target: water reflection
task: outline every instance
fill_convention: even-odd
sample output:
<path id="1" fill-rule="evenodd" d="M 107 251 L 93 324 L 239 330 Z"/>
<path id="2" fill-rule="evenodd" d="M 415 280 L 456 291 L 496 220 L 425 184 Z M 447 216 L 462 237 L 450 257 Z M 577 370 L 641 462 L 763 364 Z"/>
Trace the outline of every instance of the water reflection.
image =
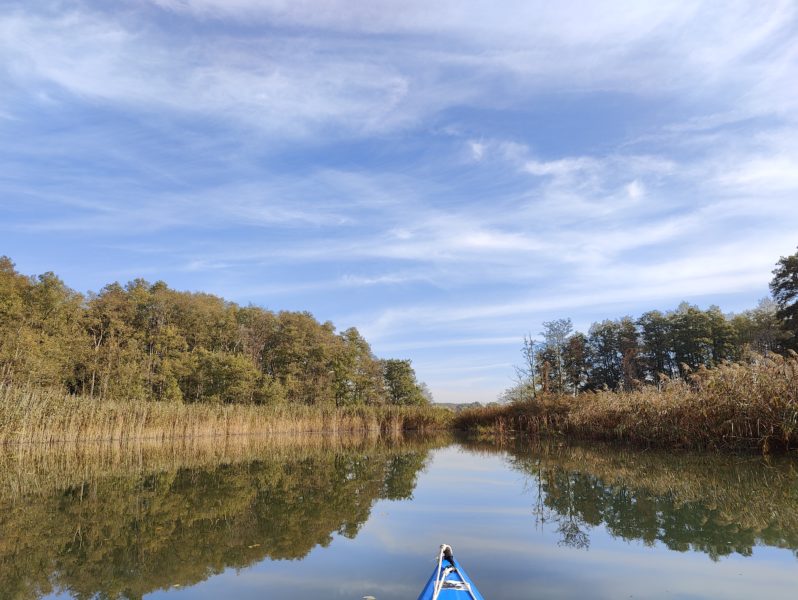
<path id="1" fill-rule="evenodd" d="M 670 550 L 700 552 L 716 560 L 731 554 L 750 556 L 758 546 L 788 549 L 798 556 L 798 471 L 794 460 L 767 461 L 761 458 L 659 453 L 526 442 L 503 444 L 448 439 L 287 438 L 235 438 L 224 442 L 195 440 L 172 446 L 20 448 L 0 454 L 0 598 L 38 598 L 59 590 L 77 598 L 139 598 L 153 591 L 196 585 L 230 568 L 243 569 L 267 562 L 271 587 L 251 591 L 252 597 L 318 597 L 318 590 L 299 592 L 295 578 L 277 591 L 275 579 L 297 560 L 324 570 L 324 585 L 345 597 L 363 597 L 380 585 L 380 600 L 409 597 L 428 575 L 427 553 L 443 540 L 456 543 L 459 551 L 474 558 L 474 570 L 493 600 L 516 597 L 506 591 L 511 580 L 516 586 L 555 586 L 563 597 L 575 596 L 573 564 L 578 564 L 579 575 L 597 582 L 607 570 L 605 562 L 590 572 L 588 559 L 598 554 L 571 551 L 616 543 L 628 557 L 631 541 L 657 548 L 641 560 L 657 562 Z M 537 572 L 520 553 L 498 558 L 494 548 L 519 547 L 535 548 Z M 336 546 L 334 562 L 310 552 L 340 538 L 354 540 L 358 543 Z M 351 576 L 358 566 L 373 574 L 378 584 L 366 583 L 352 592 Z M 246 595 L 243 579 L 227 573 L 222 578 L 226 583 L 239 598 Z M 372 514 L 375 501 L 402 500 L 388 515 Z M 443 447 L 426 477 L 419 477 L 435 451 Z M 188 593 L 202 595 L 203 583 Z"/>
<path id="2" fill-rule="evenodd" d="M 555 523 L 563 545 L 579 548 L 590 547 L 590 529 L 601 525 L 613 536 L 625 540 L 638 540 L 650 545 L 660 542 L 674 551 L 700 551 L 715 559 L 735 553 L 749 557 L 756 545 L 790 549 L 798 556 L 798 466 L 793 459 L 766 459 L 761 457 L 708 454 L 673 454 L 596 446 L 582 447 L 526 442 L 506 447 L 512 467 L 529 475 L 528 485 L 535 498 L 533 512 L 538 523 Z M 472 448 L 495 450 L 496 444 L 482 445 L 471 443 Z"/>
<path id="3" fill-rule="evenodd" d="M 195 449 L 152 449 L 131 453 L 102 450 L 95 456 L 90 450 L 68 460 L 60 452 L 4 457 L 2 496 L 0 500 L 0 587 L 3 597 L 35 598 L 59 589 L 77 598 L 139 598 L 153 590 L 194 584 L 229 567 L 242 568 L 265 559 L 301 559 L 314 547 L 328 545 L 334 533 L 353 538 L 366 520 L 376 499 L 410 499 L 419 472 L 436 442 L 395 443 L 335 438 L 308 445 L 271 440 L 220 452 L 212 446 L 204 460 Z"/>

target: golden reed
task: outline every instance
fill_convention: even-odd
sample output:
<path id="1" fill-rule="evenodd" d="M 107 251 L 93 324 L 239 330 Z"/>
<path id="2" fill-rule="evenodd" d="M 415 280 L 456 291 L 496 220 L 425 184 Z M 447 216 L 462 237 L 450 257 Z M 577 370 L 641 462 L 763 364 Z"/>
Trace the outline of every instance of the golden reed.
<path id="1" fill-rule="evenodd" d="M 798 354 L 786 356 L 757 357 L 749 363 L 725 364 L 713 369 L 700 369 L 685 380 L 668 381 L 659 390 L 651 385 L 628 391 L 604 391 L 584 393 L 577 396 L 543 396 L 504 406 L 466 411 L 455 417 L 454 426 L 460 429 L 489 431 L 498 434 L 510 432 L 549 433 L 584 439 L 596 439 L 625 442 L 645 446 L 700 449 L 753 450 L 765 453 L 798 450 Z"/>
<path id="2" fill-rule="evenodd" d="M 181 438 L 259 434 L 320 432 L 331 433 L 362 431 L 398 432 L 412 430 L 423 431 L 445 428 L 450 415 L 448 411 L 431 406 L 378 406 L 326 407 L 295 405 L 258 406 L 254 405 L 190 404 L 159 402 L 101 401 L 53 390 L 5 385 L 0 385 L 0 444 L 31 444 L 82 441 L 123 441 L 137 439 L 165 440 Z"/>

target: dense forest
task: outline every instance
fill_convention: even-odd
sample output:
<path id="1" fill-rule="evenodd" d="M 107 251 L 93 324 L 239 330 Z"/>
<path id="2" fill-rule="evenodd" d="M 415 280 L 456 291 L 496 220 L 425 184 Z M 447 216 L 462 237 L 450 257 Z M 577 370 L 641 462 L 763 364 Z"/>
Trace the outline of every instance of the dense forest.
<path id="1" fill-rule="evenodd" d="M 149 283 L 139 278 L 124 285 L 112 283 L 97 293 L 81 294 L 71 289 L 52 272 L 30 278 L 17 272 L 11 259 L 0 256 L 0 384 L 51 387 L 95 399 L 262 404 L 295 404 L 332 406 L 428 404 L 430 397 L 424 385 L 418 383 L 409 360 L 377 359 L 367 342 L 354 327 L 338 333 L 331 322 L 320 323 L 308 312 L 272 312 L 256 306 L 241 306 L 210 294 L 175 291 L 162 282 Z"/>
<path id="2" fill-rule="evenodd" d="M 745 361 L 752 357 L 784 352 L 796 347 L 798 323 L 798 253 L 779 260 L 771 284 L 772 298 L 763 299 L 756 308 L 737 314 L 726 314 L 716 305 L 705 310 L 684 302 L 671 312 L 649 311 L 637 318 L 629 316 L 593 323 L 586 334 L 575 331 L 570 318 L 544 322 L 540 340 L 527 336 L 522 347 L 523 364 L 517 368 L 518 384 L 505 393 L 505 400 L 519 400 L 539 393 L 574 394 L 589 390 L 635 390 L 646 384 L 659 385 L 666 380 L 681 378 L 701 368 L 712 368 L 724 363 Z"/>

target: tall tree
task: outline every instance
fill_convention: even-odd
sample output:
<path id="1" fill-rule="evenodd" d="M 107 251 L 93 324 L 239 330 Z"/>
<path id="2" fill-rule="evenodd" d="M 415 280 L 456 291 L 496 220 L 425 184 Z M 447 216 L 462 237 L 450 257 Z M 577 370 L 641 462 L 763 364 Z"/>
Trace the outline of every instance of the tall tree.
<path id="1" fill-rule="evenodd" d="M 733 316 L 730 323 L 733 331 L 734 339 L 734 358 L 738 360 L 742 359 L 747 351 L 752 351 L 756 353 L 766 355 L 772 352 L 780 352 L 789 336 L 783 327 L 778 315 L 778 305 L 770 298 L 763 298 L 755 308 Z"/>
<path id="2" fill-rule="evenodd" d="M 24 341 L 27 324 L 25 320 L 25 300 L 30 283 L 29 279 L 16 271 L 14 263 L 7 257 L 3 256 L 0 259 L 0 383 L 11 383 L 22 368 L 24 354 L 26 350 Z"/>
<path id="3" fill-rule="evenodd" d="M 718 306 L 712 305 L 705 313 L 707 317 L 709 324 L 711 344 L 710 345 L 710 359 L 705 365 L 709 367 L 716 366 L 726 360 L 731 360 L 734 356 L 735 352 L 734 345 L 734 330 L 730 321 L 722 312 Z"/>
<path id="4" fill-rule="evenodd" d="M 565 365 L 565 354 L 569 336 L 573 333 L 573 325 L 570 318 L 543 322 L 543 330 L 540 334 L 544 337 L 543 362 L 549 363 L 548 381 L 544 385 L 553 392 L 562 393 L 566 392 L 566 381 L 567 377 Z"/>
<path id="5" fill-rule="evenodd" d="M 621 385 L 626 389 L 632 389 L 640 385 L 642 376 L 641 353 L 637 328 L 634 320 L 630 316 L 622 317 L 618 322 L 618 351 L 620 356 L 622 377 Z"/>
<path id="6" fill-rule="evenodd" d="M 389 402 L 398 405 L 415 405 L 427 403 L 427 399 L 417 380 L 410 360 L 389 359 L 383 361 L 383 374 Z"/>
<path id="7" fill-rule="evenodd" d="M 529 335 L 524 336 L 521 350 L 523 361 L 521 365 L 515 367 L 516 377 L 517 382 L 514 391 L 515 395 L 511 398 L 507 397 L 506 400 L 517 400 L 526 398 L 526 396 L 536 397 L 537 360 L 538 342 Z"/>
<path id="8" fill-rule="evenodd" d="M 375 405 L 386 403 L 386 394 L 380 364 L 374 356 L 368 343 L 360 334 L 356 328 L 352 327 L 339 334 L 342 343 L 339 347 L 333 362 L 336 405 L 340 406 L 344 405 L 367 404 Z"/>
<path id="9" fill-rule="evenodd" d="M 661 377 L 672 377 L 674 373 L 671 346 L 671 333 L 667 317 L 662 312 L 654 310 L 644 313 L 637 321 L 641 337 L 642 364 L 644 373 L 644 378 L 648 381 L 658 385 Z"/>
<path id="10" fill-rule="evenodd" d="M 584 388 L 587 382 L 588 369 L 587 356 L 587 338 L 584 334 L 577 332 L 569 337 L 567 341 L 564 353 L 564 363 L 567 381 L 567 384 L 574 396 L 578 395 L 579 391 Z"/>
<path id="11" fill-rule="evenodd" d="M 778 306 L 778 317 L 783 321 L 785 330 L 791 335 L 785 342 L 788 347 L 798 349 L 798 251 L 796 253 L 785 257 L 781 257 L 773 271 L 774 276 L 770 284 L 771 293 Z"/>
<path id="12" fill-rule="evenodd" d="M 619 321 L 606 320 L 592 324 L 588 332 L 588 358 L 590 365 L 590 370 L 588 378 L 588 386 L 592 389 L 599 389 L 605 387 L 611 389 L 618 389 L 623 377 L 623 356 L 620 350 L 621 327 Z"/>
<path id="13" fill-rule="evenodd" d="M 681 375 L 685 375 L 688 371 L 696 369 L 699 365 L 711 365 L 713 343 L 712 334 L 712 324 L 708 314 L 696 307 L 683 301 L 676 310 L 669 314 L 669 322 L 671 329 L 674 358 Z"/>

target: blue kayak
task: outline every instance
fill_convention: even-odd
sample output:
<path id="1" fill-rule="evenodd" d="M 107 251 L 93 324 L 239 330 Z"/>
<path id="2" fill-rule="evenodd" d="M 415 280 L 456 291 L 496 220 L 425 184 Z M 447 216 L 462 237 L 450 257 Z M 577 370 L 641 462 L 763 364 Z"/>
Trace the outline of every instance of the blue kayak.
<path id="1" fill-rule="evenodd" d="M 430 578 L 417 600 L 485 600 L 466 573 L 455 559 L 450 546 L 445 544 L 441 546 L 436 566 Z"/>

